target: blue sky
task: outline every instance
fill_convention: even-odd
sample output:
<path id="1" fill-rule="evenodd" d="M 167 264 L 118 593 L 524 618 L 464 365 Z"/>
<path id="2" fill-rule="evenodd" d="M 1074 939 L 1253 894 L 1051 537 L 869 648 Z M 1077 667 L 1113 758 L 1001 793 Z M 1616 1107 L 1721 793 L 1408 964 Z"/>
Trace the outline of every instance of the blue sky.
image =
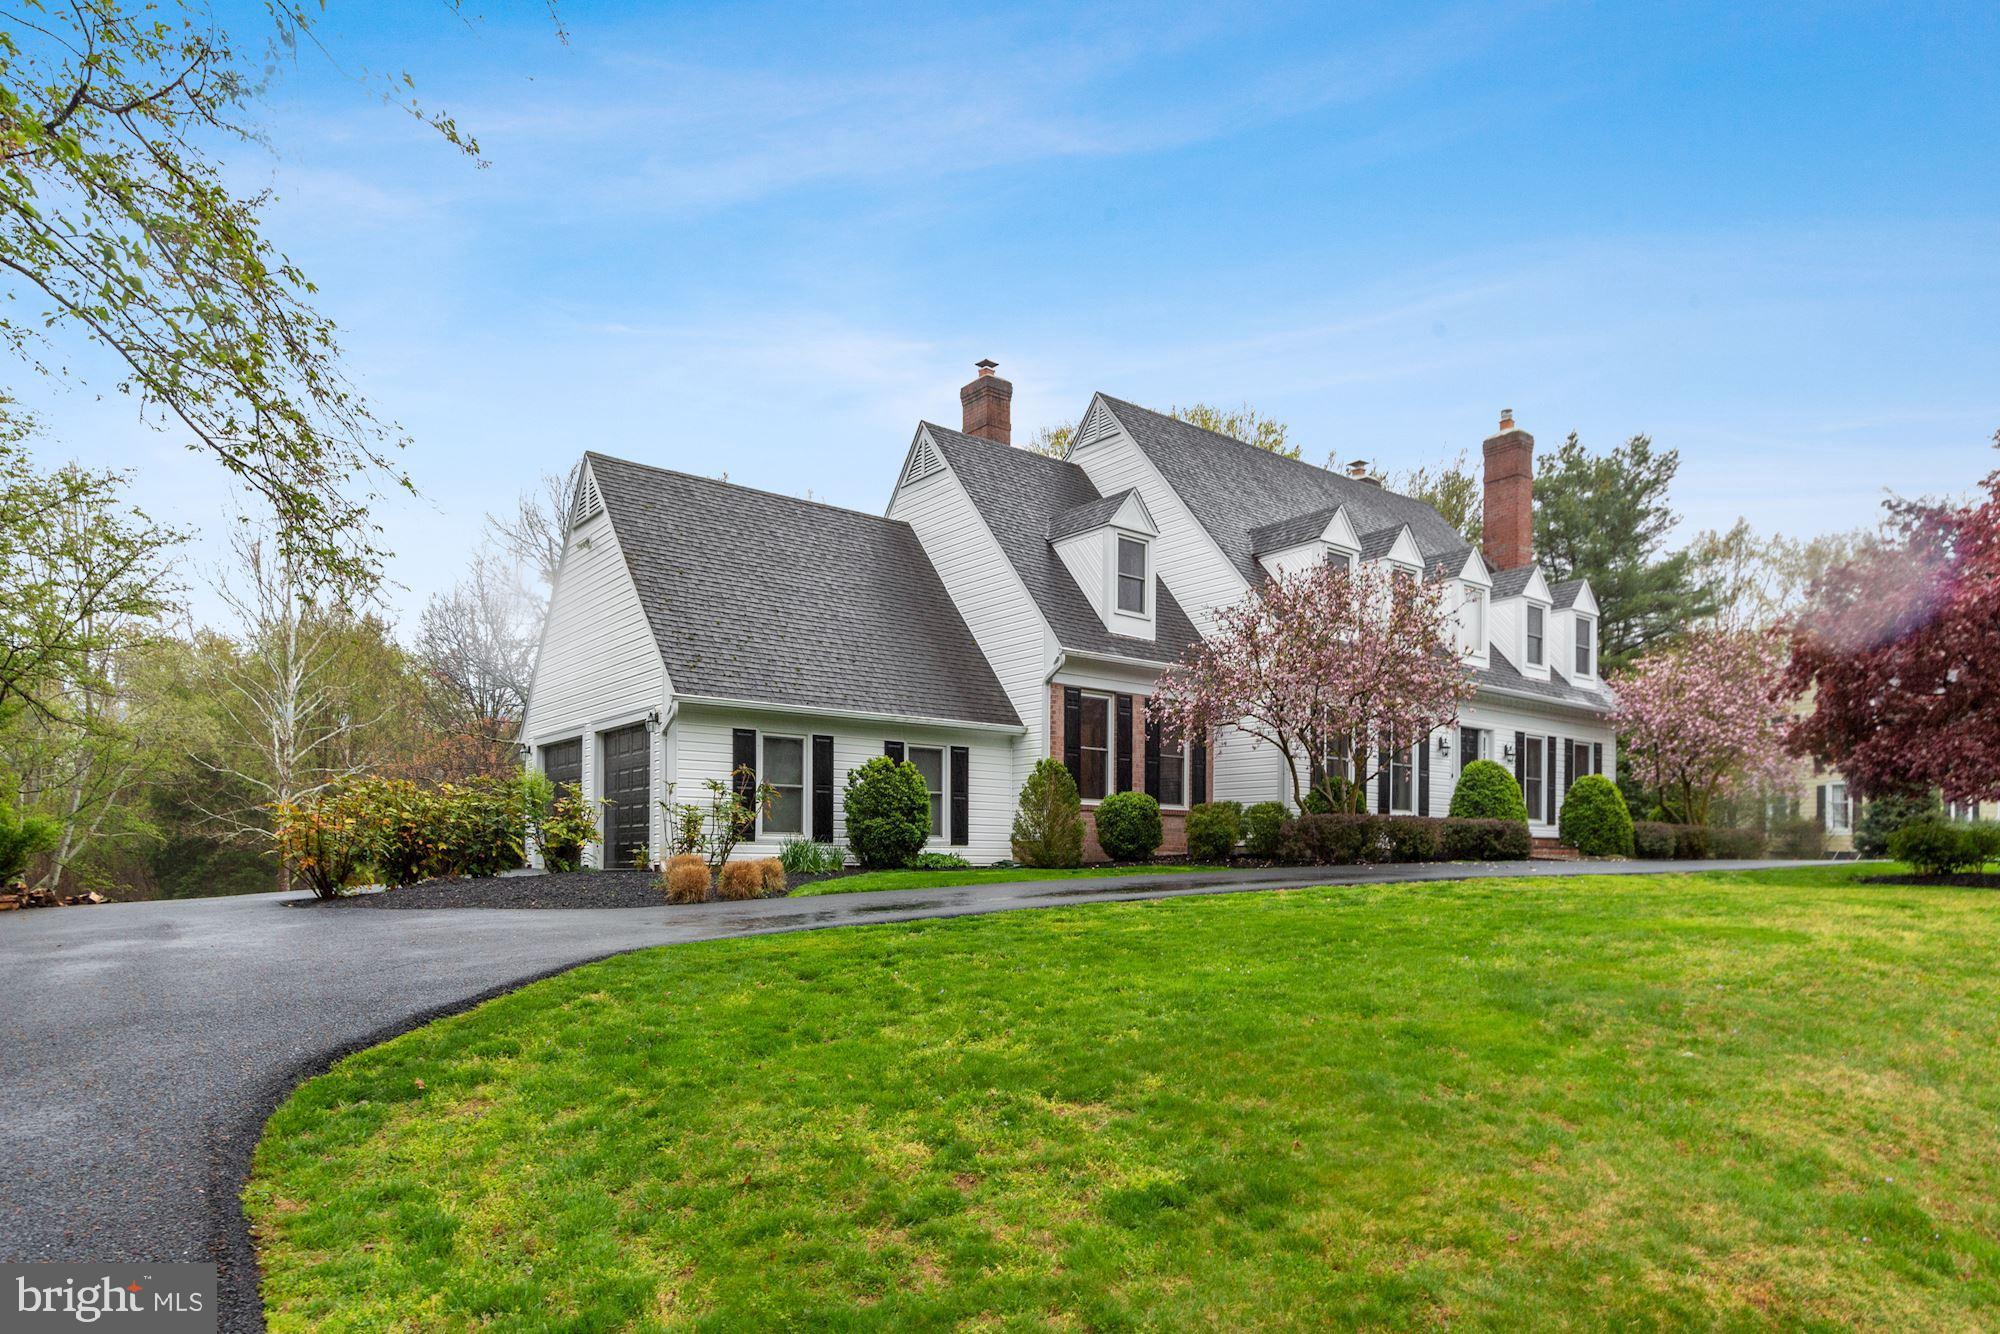
<path id="1" fill-rule="evenodd" d="M 1642 430 L 1684 456 L 1677 500 L 1691 530 L 1736 519 L 1799 535 L 1869 522 L 1884 492 L 1961 491 L 1998 462 L 1986 444 L 2000 420 L 2000 16 L 1992 7 L 1654 5 L 953 7 L 563 4 L 566 46 L 532 2 L 460 23 L 441 6 L 336 4 L 329 41 L 353 68 L 411 71 L 422 95 L 478 135 L 491 166 L 478 170 L 317 62 L 288 74 L 268 104 L 273 155 L 236 154 L 241 183 L 273 188 L 272 237 L 314 277 L 345 334 L 353 378 L 416 439 L 407 462 L 425 497 L 381 511 L 404 606 L 452 579 L 486 512 L 587 447 L 879 512 L 918 418 L 957 421 L 956 388 L 987 355 L 1014 381 L 1017 434 L 1078 415 L 1094 388 L 1152 405 L 1247 402 L 1287 422 L 1311 458 L 1364 456 L 1392 469 L 1474 451 L 1505 405 L 1547 446 L 1574 429 L 1601 446 Z M 63 450 L 141 469 L 140 493 L 156 510 L 215 534 L 225 525 L 216 471 L 134 426 L 129 406 L 71 392 L 46 410 Z"/>

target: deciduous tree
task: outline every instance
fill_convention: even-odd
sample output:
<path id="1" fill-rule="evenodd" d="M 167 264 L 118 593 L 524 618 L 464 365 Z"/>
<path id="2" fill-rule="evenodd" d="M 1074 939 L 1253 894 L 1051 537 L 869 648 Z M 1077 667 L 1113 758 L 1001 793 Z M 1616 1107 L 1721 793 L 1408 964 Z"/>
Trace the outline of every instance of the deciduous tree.
<path id="1" fill-rule="evenodd" d="M 1788 775 L 1788 764 L 1783 745 L 1782 642 L 1771 634 L 1699 632 L 1676 644 L 1657 648 L 1613 681 L 1618 701 L 1611 720 L 1620 734 L 1622 764 L 1657 798 L 1669 821 L 1706 825 L 1714 799 L 1758 782 L 1779 783 Z"/>

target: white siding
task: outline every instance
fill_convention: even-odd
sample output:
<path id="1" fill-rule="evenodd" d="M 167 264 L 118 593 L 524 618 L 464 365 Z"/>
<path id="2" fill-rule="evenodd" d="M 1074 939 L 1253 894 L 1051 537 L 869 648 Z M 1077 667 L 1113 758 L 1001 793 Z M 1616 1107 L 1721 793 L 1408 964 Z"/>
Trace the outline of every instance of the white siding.
<path id="1" fill-rule="evenodd" d="M 1019 785 L 1013 779 L 1017 738 L 1011 734 L 909 726 L 891 721 L 874 722 L 684 704 L 672 726 L 673 800 L 705 801 L 707 779 L 726 779 L 732 768 L 734 728 L 753 728 L 762 734 L 803 737 L 807 745 L 806 837 L 811 831 L 811 738 L 817 734 L 834 736 L 834 841 L 844 843 L 846 836 L 842 795 L 847 772 L 884 753 L 885 740 L 941 747 L 968 747 L 969 845 L 953 846 L 949 840 L 949 753 L 946 758 L 946 833 L 927 844 L 928 851 L 956 853 L 979 865 L 1009 857 L 1014 798 Z M 786 835 L 761 836 L 738 847 L 741 857 L 776 856 Z"/>
<path id="2" fill-rule="evenodd" d="M 1516 733 L 1601 744 L 1604 750 L 1604 775 L 1616 781 L 1617 761 L 1614 735 L 1609 725 L 1584 720 L 1552 710 L 1541 710 L 1528 701 L 1481 694 L 1459 712 L 1461 725 L 1489 729 L 1494 733 L 1492 758 L 1513 772 L 1514 762 L 1504 757 L 1504 748 L 1513 746 Z M 1437 755 L 1432 741 L 1430 815 L 1447 816 L 1452 792 L 1462 761 L 1458 736 L 1451 737 L 1452 753 L 1448 758 Z M 1555 836 L 1556 826 L 1545 820 L 1546 804 L 1542 812 L 1531 812 L 1531 832 L 1538 836 Z M 1566 775 L 1560 745 L 1556 772 L 1559 815 L 1563 780 Z"/>
<path id="3" fill-rule="evenodd" d="M 1056 654 L 1053 635 L 1005 555 L 954 474 L 946 467 L 901 487 L 891 501 L 887 517 L 909 522 L 1027 730 L 1013 749 L 1011 798 L 1046 748 L 1050 731 L 1046 682 Z"/>
<path id="4" fill-rule="evenodd" d="M 552 593 L 521 737 L 530 746 L 581 736 L 582 780 L 585 794 L 594 800 L 601 793 L 598 733 L 638 721 L 666 704 L 668 684 L 657 646 L 608 518 L 600 512 L 571 533 Z M 661 747 L 654 744 L 654 763 L 657 776 Z"/>

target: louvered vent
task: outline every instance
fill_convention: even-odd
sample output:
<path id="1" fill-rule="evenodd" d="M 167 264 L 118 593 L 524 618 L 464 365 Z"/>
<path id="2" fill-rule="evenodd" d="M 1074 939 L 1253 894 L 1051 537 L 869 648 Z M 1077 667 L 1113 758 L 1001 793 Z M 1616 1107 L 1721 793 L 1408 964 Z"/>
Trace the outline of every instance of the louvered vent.
<path id="1" fill-rule="evenodd" d="M 942 462 L 930 441 L 926 438 L 920 441 L 913 452 L 904 477 L 904 485 L 920 481 L 942 470 Z"/>
<path id="2" fill-rule="evenodd" d="M 588 467 L 580 465 L 580 474 L 572 505 L 570 528 L 574 529 L 603 511 L 602 499 L 592 472 Z"/>
<path id="3" fill-rule="evenodd" d="M 1110 410 L 1101 403 L 1095 404 L 1074 437 L 1072 451 L 1097 443 L 1115 434 L 1119 428 Z"/>

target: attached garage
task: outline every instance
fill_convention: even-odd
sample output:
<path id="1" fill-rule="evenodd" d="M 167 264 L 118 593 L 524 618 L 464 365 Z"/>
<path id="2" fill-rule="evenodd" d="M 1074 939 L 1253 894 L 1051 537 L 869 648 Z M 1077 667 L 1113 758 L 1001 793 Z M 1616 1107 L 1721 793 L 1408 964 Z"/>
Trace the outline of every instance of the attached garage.
<path id="1" fill-rule="evenodd" d="M 650 794 L 650 735 L 648 729 L 642 724 L 603 733 L 601 739 L 603 761 L 601 795 L 607 803 L 604 814 L 604 865 L 627 869 L 649 852 Z"/>
<path id="2" fill-rule="evenodd" d="M 580 788 L 582 781 L 582 738 L 572 738 L 567 740 L 545 744 L 541 748 L 541 770 L 557 788 L 568 786 Z"/>

